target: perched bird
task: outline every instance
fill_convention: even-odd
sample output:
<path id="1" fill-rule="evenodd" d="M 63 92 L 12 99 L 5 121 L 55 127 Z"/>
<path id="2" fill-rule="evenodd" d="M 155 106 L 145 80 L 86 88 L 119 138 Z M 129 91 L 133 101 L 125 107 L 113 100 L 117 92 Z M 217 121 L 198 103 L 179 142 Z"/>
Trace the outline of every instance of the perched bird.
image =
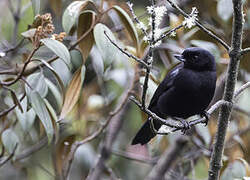
<path id="1" fill-rule="evenodd" d="M 216 85 L 216 67 L 215 60 L 212 54 L 208 51 L 204 49 L 196 47 L 192 47 L 184 50 L 182 54 L 174 56 L 179 60 L 183 62 L 178 65 L 169 72 L 164 79 L 160 84 L 154 94 L 149 104 L 148 109 L 162 118 L 173 117 L 173 118 L 186 119 L 191 116 L 198 114 L 202 116 L 206 116 L 206 109 L 210 103 L 213 97 Z M 132 145 L 139 144 L 143 145 L 149 142 L 152 138 L 156 136 L 155 132 L 152 130 L 149 119 L 149 118 L 148 119 L 137 133 L 132 142 Z M 157 120 L 153 120 L 154 128 L 157 130 L 159 130 L 162 124 Z"/>

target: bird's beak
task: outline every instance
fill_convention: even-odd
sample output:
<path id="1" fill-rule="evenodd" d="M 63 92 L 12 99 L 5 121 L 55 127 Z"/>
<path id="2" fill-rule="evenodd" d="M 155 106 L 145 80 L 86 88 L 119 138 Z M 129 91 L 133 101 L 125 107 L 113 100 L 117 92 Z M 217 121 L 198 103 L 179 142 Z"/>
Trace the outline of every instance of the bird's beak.
<path id="1" fill-rule="evenodd" d="M 182 56 L 184 55 L 178 54 L 174 54 L 174 57 L 179 60 L 179 61 L 184 62 L 186 61 L 184 57 Z"/>

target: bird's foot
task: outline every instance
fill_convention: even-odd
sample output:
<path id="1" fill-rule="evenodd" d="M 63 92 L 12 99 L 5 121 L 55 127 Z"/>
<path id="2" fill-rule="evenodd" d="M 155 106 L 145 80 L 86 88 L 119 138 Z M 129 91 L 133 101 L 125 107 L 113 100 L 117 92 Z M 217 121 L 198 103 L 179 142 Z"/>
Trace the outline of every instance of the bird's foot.
<path id="1" fill-rule="evenodd" d="M 205 117 L 206 119 L 204 123 L 206 127 L 208 124 L 208 120 L 209 122 L 210 115 L 207 111 L 203 111 L 200 115 L 201 117 Z"/>
<path id="2" fill-rule="evenodd" d="M 174 119 L 180 121 L 183 126 L 183 129 L 180 131 L 184 134 L 186 134 L 187 130 L 189 130 L 191 128 L 189 122 L 184 119 L 176 117 L 174 117 Z"/>

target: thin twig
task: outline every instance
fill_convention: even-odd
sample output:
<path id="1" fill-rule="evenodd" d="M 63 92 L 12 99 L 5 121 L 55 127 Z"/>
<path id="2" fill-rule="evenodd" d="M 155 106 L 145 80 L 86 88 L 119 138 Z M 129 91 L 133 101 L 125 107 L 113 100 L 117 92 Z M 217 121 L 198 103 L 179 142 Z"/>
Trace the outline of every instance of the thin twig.
<path id="1" fill-rule="evenodd" d="M 166 119 L 161 118 L 154 113 L 147 109 L 143 109 L 142 104 L 137 100 L 133 97 L 131 97 L 130 100 L 132 100 L 142 111 L 146 113 L 151 117 L 156 120 L 157 120 L 163 124 L 171 128 L 174 128 L 172 129 L 173 133 L 175 131 L 182 130 L 186 127 L 184 125 L 179 122 L 174 120 Z M 232 106 L 232 103 L 227 102 L 223 100 L 219 100 L 221 101 L 218 101 L 212 106 L 211 107 L 207 112 L 209 113 L 207 114 L 211 114 L 220 107 L 224 105 L 227 106 Z M 206 118 L 204 117 L 202 118 L 190 121 L 189 123 L 190 127 L 194 126 L 194 125 L 202 123 L 206 123 Z M 162 135 L 165 133 L 156 133 Z"/>
<path id="2" fill-rule="evenodd" d="M 127 52 L 127 51 L 123 49 L 112 40 L 111 39 L 107 34 L 105 30 L 104 32 L 105 36 L 109 39 L 110 42 L 124 54 L 128 57 L 131 58 L 132 58 L 139 63 L 146 67 L 148 67 L 148 65 L 143 61 L 132 54 Z"/>
<path id="3" fill-rule="evenodd" d="M 47 136 L 43 138 L 39 141 L 39 142 L 24 150 L 16 156 L 15 160 L 18 161 L 19 161 L 26 158 L 30 156 L 34 153 L 40 150 L 48 144 L 48 140 Z"/>
<path id="4" fill-rule="evenodd" d="M 246 83 L 239 88 L 234 94 L 234 99 L 235 99 L 246 89 L 250 87 L 250 82 L 248 82 Z"/>
<path id="5" fill-rule="evenodd" d="M 148 37 L 148 34 L 146 30 L 135 14 L 133 8 L 132 9 L 133 3 L 132 4 L 130 0 L 127 2 L 127 4 L 132 15 L 134 20 L 138 25 L 138 26 L 142 32 L 143 32 L 144 36 Z"/>
<path id="6" fill-rule="evenodd" d="M 6 115 L 11 111 L 16 108 L 17 104 L 14 104 L 13 106 L 1 112 L 0 113 L 0 117 L 2 117 Z M 24 98 L 26 95 L 26 94 L 25 92 L 21 98 L 20 98 L 19 102 L 21 102 Z"/>
<path id="7" fill-rule="evenodd" d="M 249 47 L 247 48 L 246 48 L 241 51 L 241 55 L 243 55 L 250 52 L 250 47 Z"/>
<path id="8" fill-rule="evenodd" d="M 115 150 L 113 148 L 112 153 L 113 154 L 117 156 L 119 156 L 126 159 L 139 162 L 142 163 L 153 165 L 156 164 L 158 158 L 154 158 L 154 159 L 146 157 L 144 157 L 139 154 L 138 155 L 134 154 L 130 154 L 129 152 L 126 152 Z"/>
<path id="9" fill-rule="evenodd" d="M 228 51 L 230 50 L 230 46 L 224 41 L 211 31 L 206 28 L 206 27 L 202 25 L 202 23 L 197 20 L 195 22 L 198 27 L 207 34 L 218 42 Z M 188 18 L 190 18 L 190 15 L 185 12 L 175 3 L 171 0 L 167 0 L 167 2 L 181 14 L 185 17 Z"/>
<path id="10" fill-rule="evenodd" d="M 39 47 L 35 48 L 34 48 L 29 55 L 22 68 L 22 69 L 15 79 L 9 82 L 0 82 L 0 84 L 4 86 L 8 86 L 12 85 L 18 81 L 23 76 L 23 72 L 24 73 L 27 66 L 31 61 L 32 58 L 35 53 L 39 48 Z"/>
<path id="11" fill-rule="evenodd" d="M 18 143 L 16 143 L 12 153 L 9 155 L 8 154 L 8 158 L 7 156 L 3 161 L 0 162 L 0 168 L 2 166 L 10 160 L 15 154 L 15 152 L 18 146 Z"/>
<path id="12" fill-rule="evenodd" d="M 156 39 L 154 43 L 158 43 L 157 42 L 162 40 L 170 35 L 174 32 L 175 32 L 179 29 L 183 27 L 182 23 L 181 25 L 178 26 L 170 30 L 166 33 L 162 35 L 161 34 L 161 38 L 160 36 L 157 40 Z"/>

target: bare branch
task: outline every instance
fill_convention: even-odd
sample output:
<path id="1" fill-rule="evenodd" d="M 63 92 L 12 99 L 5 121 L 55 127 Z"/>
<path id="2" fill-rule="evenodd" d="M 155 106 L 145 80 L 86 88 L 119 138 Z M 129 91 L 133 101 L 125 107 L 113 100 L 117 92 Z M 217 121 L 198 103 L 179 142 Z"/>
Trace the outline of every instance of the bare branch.
<path id="1" fill-rule="evenodd" d="M 206 28 L 206 27 L 202 25 L 202 23 L 197 20 L 195 22 L 198 27 L 207 34 L 218 42 L 228 51 L 230 50 L 230 46 L 224 41 L 216 35 L 211 31 Z M 191 16 L 185 12 L 175 3 L 171 0 L 167 0 L 170 5 L 174 8 L 181 14 L 185 17 L 189 18 Z"/>
<path id="2" fill-rule="evenodd" d="M 246 48 L 241 51 L 241 55 L 243 55 L 250 52 L 250 47 L 249 47 L 247 48 Z"/>
<path id="3" fill-rule="evenodd" d="M 250 87 L 250 82 L 248 82 L 246 83 L 239 88 L 234 94 L 234 99 L 235 99 L 246 89 Z"/>
<path id="4" fill-rule="evenodd" d="M 136 161 L 142 163 L 153 165 L 156 164 L 158 158 L 155 158 L 151 159 L 153 158 L 144 157 L 139 154 L 131 154 L 128 152 L 118 151 L 120 150 L 114 150 L 113 148 L 112 153 L 113 155 L 114 153 L 114 155 L 122 157 L 129 160 Z"/>
<path id="5" fill-rule="evenodd" d="M 2 117 L 6 115 L 11 111 L 16 108 L 17 104 L 16 104 L 11 107 L 1 112 L 0 113 L 0 117 Z M 21 102 L 24 98 L 26 96 L 25 92 L 21 98 L 20 98 L 19 102 Z"/>
<path id="6" fill-rule="evenodd" d="M 0 162 L 0 168 L 2 166 L 10 160 L 15 154 L 15 152 L 18 146 L 18 144 L 16 144 L 14 148 L 12 153 L 7 157 L 1 161 Z"/>
<path id="7" fill-rule="evenodd" d="M 177 139 L 175 145 L 170 149 L 165 151 L 161 157 L 160 156 L 159 160 L 147 177 L 144 179 L 149 180 L 163 180 L 164 178 L 165 173 L 167 172 L 176 161 L 186 145 L 188 141 L 187 138 L 186 138 L 180 137 L 182 138 Z"/>
<path id="8" fill-rule="evenodd" d="M 39 47 L 35 48 L 34 48 L 29 55 L 22 68 L 22 69 L 14 80 L 9 82 L 0 82 L 1 85 L 5 86 L 9 86 L 15 84 L 23 75 L 27 66 L 31 61 L 32 58 L 35 53 L 39 48 Z"/>
<path id="9" fill-rule="evenodd" d="M 144 109 L 143 108 L 139 101 L 137 100 L 133 97 L 131 97 L 130 100 L 132 100 L 142 111 L 146 113 L 151 117 L 156 120 L 160 121 L 163 124 L 169 127 L 173 128 L 172 131 L 172 132 L 180 130 L 182 130 L 185 128 L 184 125 L 179 122 L 174 120 L 166 119 L 161 118 L 154 113 L 147 109 L 148 108 Z M 211 115 L 216 110 L 220 107 L 224 105 L 230 107 L 232 106 L 232 103 L 227 102 L 223 100 L 219 100 L 221 101 L 218 101 L 212 106 L 211 107 L 207 112 Z M 202 123 L 206 123 L 206 118 L 205 117 L 195 120 L 193 120 L 189 122 L 190 127 L 194 126 L 194 125 Z M 165 133 L 158 133 L 157 131 L 157 134 L 162 135 Z"/>
<path id="10" fill-rule="evenodd" d="M 111 39 L 107 34 L 105 30 L 104 32 L 105 36 L 109 39 L 110 42 L 124 54 L 128 57 L 130 58 L 134 58 L 133 59 L 147 68 L 149 67 L 146 63 L 132 54 L 127 52 L 127 51 L 123 49 L 112 40 Z"/>
<path id="11" fill-rule="evenodd" d="M 24 150 L 16 156 L 15 160 L 18 161 L 19 161 L 26 158 L 30 156 L 34 153 L 38 151 L 44 147 L 48 144 L 48 140 L 47 136 L 43 138 L 39 141 L 39 142 L 33 145 L 27 149 Z"/>
<path id="12" fill-rule="evenodd" d="M 127 4 L 131 13 L 133 17 L 133 18 L 138 25 L 141 31 L 143 32 L 144 36 L 148 37 L 148 34 L 146 30 L 135 14 L 132 7 L 133 5 L 130 0 L 127 2 Z"/>
<path id="13" fill-rule="evenodd" d="M 230 63 L 228 68 L 226 84 L 223 99 L 229 102 L 233 102 L 235 86 L 237 79 L 240 60 L 241 50 L 242 45 L 243 23 L 243 7 L 242 0 L 232 0 L 234 13 L 233 18 L 233 28 L 231 48 L 232 49 L 229 54 L 230 56 Z M 231 106 L 222 106 L 220 111 L 217 130 L 215 143 L 213 147 L 213 151 L 212 156 L 210 160 L 210 169 L 208 175 L 210 180 L 215 180 L 219 179 L 219 174 L 221 167 L 221 161 L 224 148 L 225 140 L 226 133 L 230 116 L 231 116 L 231 112 L 232 108 Z"/>

